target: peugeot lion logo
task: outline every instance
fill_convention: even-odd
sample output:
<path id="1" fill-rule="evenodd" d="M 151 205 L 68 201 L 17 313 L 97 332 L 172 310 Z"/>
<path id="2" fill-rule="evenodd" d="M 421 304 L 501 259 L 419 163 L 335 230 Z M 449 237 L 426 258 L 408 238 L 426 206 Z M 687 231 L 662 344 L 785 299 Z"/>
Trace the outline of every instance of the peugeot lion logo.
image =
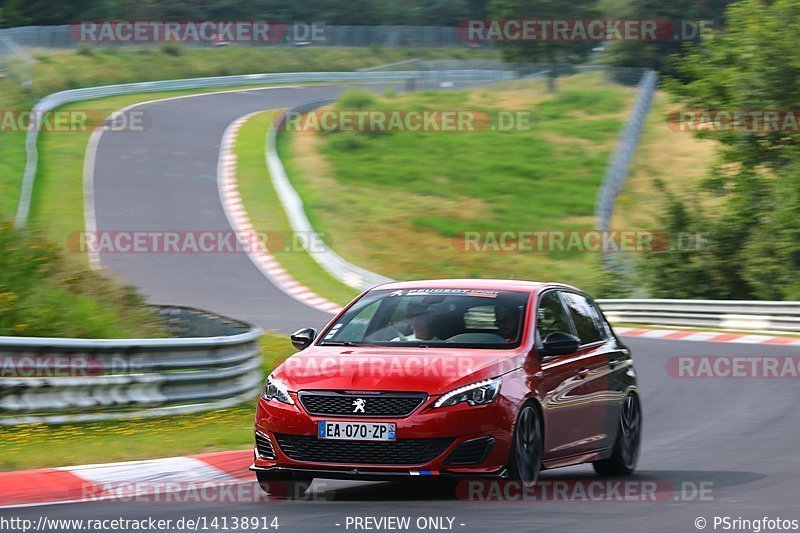
<path id="1" fill-rule="evenodd" d="M 365 406 L 366 402 L 364 399 L 358 398 L 353 401 L 352 405 L 354 406 L 353 413 L 365 413 Z"/>

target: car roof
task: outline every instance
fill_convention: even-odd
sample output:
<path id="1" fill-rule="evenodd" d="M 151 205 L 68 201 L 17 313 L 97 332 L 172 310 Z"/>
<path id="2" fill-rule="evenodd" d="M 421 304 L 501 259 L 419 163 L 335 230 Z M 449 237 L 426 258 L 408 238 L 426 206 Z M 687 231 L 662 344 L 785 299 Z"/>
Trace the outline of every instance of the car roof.
<path id="1" fill-rule="evenodd" d="M 405 289 L 422 289 L 427 288 L 436 289 L 440 288 L 463 289 L 490 290 L 527 291 L 538 293 L 549 288 L 563 288 L 583 292 L 576 288 L 565 284 L 558 283 L 503 279 L 436 279 L 434 280 L 424 280 L 391 282 L 372 288 L 381 290 L 388 289 L 392 290 Z"/>

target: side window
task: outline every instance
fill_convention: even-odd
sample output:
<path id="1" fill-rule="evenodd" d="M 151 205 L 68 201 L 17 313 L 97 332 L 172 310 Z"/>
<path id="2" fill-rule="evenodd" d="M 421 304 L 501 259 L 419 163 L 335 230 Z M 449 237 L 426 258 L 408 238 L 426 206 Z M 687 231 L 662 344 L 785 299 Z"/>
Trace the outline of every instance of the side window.
<path id="1" fill-rule="evenodd" d="M 540 339 L 544 339 L 550 332 L 559 331 L 566 333 L 571 333 L 571 327 L 563 306 L 556 291 L 546 292 L 539 302 L 537 313 L 537 330 Z"/>
<path id="2" fill-rule="evenodd" d="M 598 318 L 599 325 L 604 339 L 609 339 L 613 336 L 612 329 L 611 325 L 603 315 L 599 307 L 595 302 L 591 302 L 592 308 L 595 314 Z"/>
<path id="3" fill-rule="evenodd" d="M 600 341 L 605 339 L 604 328 L 601 324 L 601 319 L 596 310 L 584 296 L 578 294 L 564 292 L 562 296 L 569 310 L 582 344 L 587 344 Z"/>

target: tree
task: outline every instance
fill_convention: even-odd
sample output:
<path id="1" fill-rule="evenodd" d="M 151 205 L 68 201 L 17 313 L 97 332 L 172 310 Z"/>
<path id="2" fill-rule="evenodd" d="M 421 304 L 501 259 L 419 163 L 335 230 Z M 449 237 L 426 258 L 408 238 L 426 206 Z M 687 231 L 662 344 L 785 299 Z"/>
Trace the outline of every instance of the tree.
<path id="1" fill-rule="evenodd" d="M 671 0 L 667 2 L 660 0 L 601 0 L 600 6 L 603 16 L 611 18 L 657 20 L 666 27 L 671 22 L 673 38 L 653 42 L 611 41 L 604 48 L 603 61 L 614 66 L 644 68 L 654 69 L 663 74 L 675 75 L 674 64 L 676 58 L 684 54 L 686 43 L 699 43 L 703 32 L 710 28 L 721 28 L 725 21 L 726 8 L 734 0 Z"/>
<path id="2" fill-rule="evenodd" d="M 570 41 L 538 40 L 531 39 L 515 41 L 499 41 L 506 61 L 541 64 L 547 67 L 550 91 L 555 90 L 556 80 L 560 70 L 567 66 L 581 63 L 591 52 L 593 43 L 586 40 Z M 561 0 L 493 0 L 490 4 L 490 14 L 497 19 L 574 20 L 596 18 L 598 14 L 596 0 L 576 0 L 568 2 Z"/>
<path id="3" fill-rule="evenodd" d="M 684 201 L 683 209 L 692 212 L 693 219 L 704 221 L 695 228 L 708 234 L 709 250 L 692 253 L 690 260 L 705 268 L 716 298 L 797 298 L 800 294 L 800 238 L 798 227 L 800 216 L 800 127 L 783 124 L 776 128 L 765 128 L 761 121 L 738 128 L 712 129 L 697 134 L 721 142 L 721 161 L 701 186 L 700 193 L 720 197 L 721 206 L 708 214 Z M 795 30 L 800 24 L 800 0 L 744 0 L 729 7 L 727 28 L 723 31 L 713 31 L 677 63 L 679 77 L 689 83 L 672 82 L 671 89 L 683 99 L 684 109 L 733 112 L 747 112 L 754 116 L 764 110 L 784 112 L 787 117 L 800 108 L 800 53 Z M 658 258 L 644 262 L 650 279 L 662 279 L 673 274 Z M 685 272 L 678 272 L 675 278 L 692 283 L 690 292 L 702 296 L 708 289 L 695 283 L 693 278 Z M 667 227 L 677 220 L 675 209 L 665 209 Z"/>

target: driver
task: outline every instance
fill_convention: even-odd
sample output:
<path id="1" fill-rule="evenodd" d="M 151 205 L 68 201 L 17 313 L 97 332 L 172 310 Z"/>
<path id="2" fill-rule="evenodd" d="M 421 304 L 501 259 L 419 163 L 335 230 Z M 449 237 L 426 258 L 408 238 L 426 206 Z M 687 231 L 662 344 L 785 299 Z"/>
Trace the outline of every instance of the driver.
<path id="1" fill-rule="evenodd" d="M 432 333 L 432 327 L 433 315 L 425 304 L 409 304 L 407 312 L 407 316 L 410 320 L 412 332 L 409 336 L 401 335 L 393 339 L 393 342 L 401 341 L 406 342 L 429 341 L 441 341 Z"/>
<path id="2" fill-rule="evenodd" d="M 502 336 L 508 342 L 515 342 L 518 334 L 520 316 L 520 309 L 516 306 L 506 303 L 499 302 L 495 307 L 495 319 L 498 335 Z"/>

